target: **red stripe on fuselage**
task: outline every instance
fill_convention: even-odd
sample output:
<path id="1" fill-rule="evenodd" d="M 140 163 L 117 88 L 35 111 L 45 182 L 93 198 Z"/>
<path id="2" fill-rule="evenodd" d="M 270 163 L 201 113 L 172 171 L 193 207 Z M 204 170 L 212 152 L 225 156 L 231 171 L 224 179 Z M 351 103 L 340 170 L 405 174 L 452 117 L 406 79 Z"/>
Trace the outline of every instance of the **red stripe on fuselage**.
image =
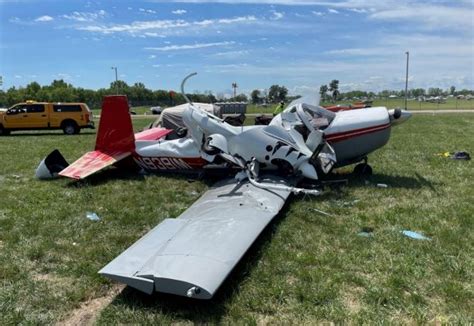
<path id="1" fill-rule="evenodd" d="M 352 130 L 343 132 L 326 135 L 325 138 L 328 142 L 337 142 L 360 136 L 371 133 L 379 131 L 386 129 L 390 127 L 390 123 L 385 124 L 377 126 Z"/>

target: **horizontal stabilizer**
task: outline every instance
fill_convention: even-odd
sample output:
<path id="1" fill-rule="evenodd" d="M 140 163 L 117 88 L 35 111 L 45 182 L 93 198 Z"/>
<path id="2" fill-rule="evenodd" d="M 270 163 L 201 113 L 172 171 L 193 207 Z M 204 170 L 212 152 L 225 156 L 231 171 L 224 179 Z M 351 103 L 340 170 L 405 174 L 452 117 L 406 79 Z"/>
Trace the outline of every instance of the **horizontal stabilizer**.
<path id="1" fill-rule="evenodd" d="M 166 219 L 102 269 L 99 273 L 147 293 L 155 291 L 168 293 L 200 299 L 210 299 L 218 288 L 265 227 L 280 210 L 291 193 L 285 190 L 274 190 L 257 188 L 246 180 L 241 182 L 231 179 L 219 183 L 208 191 L 188 209 L 176 219 Z M 260 181 L 269 185 L 286 184 L 285 180 L 274 178 Z"/>
<path id="2" fill-rule="evenodd" d="M 162 128 L 153 128 L 151 129 L 145 130 L 141 132 L 135 134 L 135 140 L 156 140 L 160 139 L 164 137 L 173 131 L 173 130 Z"/>
<path id="3" fill-rule="evenodd" d="M 117 162 L 131 155 L 131 152 L 108 152 L 96 150 L 87 153 L 63 170 L 58 175 L 75 179 L 83 179 L 107 167 L 112 165 Z"/>

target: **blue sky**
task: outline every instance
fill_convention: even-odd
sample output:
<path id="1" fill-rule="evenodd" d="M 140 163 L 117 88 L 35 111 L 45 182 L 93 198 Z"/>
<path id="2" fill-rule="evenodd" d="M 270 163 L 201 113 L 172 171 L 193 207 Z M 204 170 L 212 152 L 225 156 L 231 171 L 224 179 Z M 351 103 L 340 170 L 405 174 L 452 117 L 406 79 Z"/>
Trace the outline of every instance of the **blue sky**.
<path id="1" fill-rule="evenodd" d="M 230 93 L 232 81 L 238 83 L 240 92 L 249 92 L 253 89 L 264 89 L 275 83 L 285 85 L 294 94 L 306 93 L 333 79 L 339 79 L 342 90 L 360 89 L 365 90 L 404 89 L 406 50 L 410 51 L 410 87 L 474 88 L 474 0 L 442 1 L 403 0 L 393 1 L 355 0 L 321 1 L 304 0 L 248 1 L 107 1 L 0 0 L 0 74 L 3 78 L 3 88 L 25 85 L 34 80 L 47 85 L 54 79 L 63 79 L 77 86 L 95 89 L 108 86 L 114 78 L 113 66 L 118 67 L 119 78 L 130 84 L 142 82 L 151 89 L 177 89 L 182 78 L 188 73 L 196 71 L 200 74 L 190 82 L 189 89 L 225 94 Z"/>

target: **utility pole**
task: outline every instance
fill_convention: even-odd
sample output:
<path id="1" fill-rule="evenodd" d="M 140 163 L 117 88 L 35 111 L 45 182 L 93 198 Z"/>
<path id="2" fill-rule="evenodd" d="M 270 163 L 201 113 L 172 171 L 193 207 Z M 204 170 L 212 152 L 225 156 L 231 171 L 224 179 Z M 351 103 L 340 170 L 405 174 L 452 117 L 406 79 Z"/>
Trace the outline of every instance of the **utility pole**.
<path id="1" fill-rule="evenodd" d="M 111 67 L 112 70 L 115 70 L 115 83 L 116 81 L 115 85 L 116 93 L 118 96 L 118 78 L 117 67 Z"/>
<path id="2" fill-rule="evenodd" d="M 406 54 L 406 77 L 405 94 L 405 110 L 407 110 L 407 106 L 408 88 L 408 82 L 409 64 L 409 51 L 407 51 Z"/>
<path id="3" fill-rule="evenodd" d="M 233 96 L 235 100 L 236 95 L 236 91 L 238 86 L 236 82 L 233 82 L 232 84 L 233 92 Z"/>

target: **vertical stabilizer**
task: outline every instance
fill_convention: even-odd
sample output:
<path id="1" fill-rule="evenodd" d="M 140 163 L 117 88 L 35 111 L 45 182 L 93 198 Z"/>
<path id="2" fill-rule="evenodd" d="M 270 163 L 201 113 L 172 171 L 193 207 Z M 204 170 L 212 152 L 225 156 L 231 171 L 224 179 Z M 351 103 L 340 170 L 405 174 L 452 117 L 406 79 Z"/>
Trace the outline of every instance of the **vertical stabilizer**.
<path id="1" fill-rule="evenodd" d="M 135 142 L 132 123 L 129 111 L 128 101 L 126 96 L 120 96 L 105 96 L 102 105 L 101 117 L 99 122 L 99 126 L 97 134 L 95 150 L 105 152 L 133 152 L 135 148 Z"/>

